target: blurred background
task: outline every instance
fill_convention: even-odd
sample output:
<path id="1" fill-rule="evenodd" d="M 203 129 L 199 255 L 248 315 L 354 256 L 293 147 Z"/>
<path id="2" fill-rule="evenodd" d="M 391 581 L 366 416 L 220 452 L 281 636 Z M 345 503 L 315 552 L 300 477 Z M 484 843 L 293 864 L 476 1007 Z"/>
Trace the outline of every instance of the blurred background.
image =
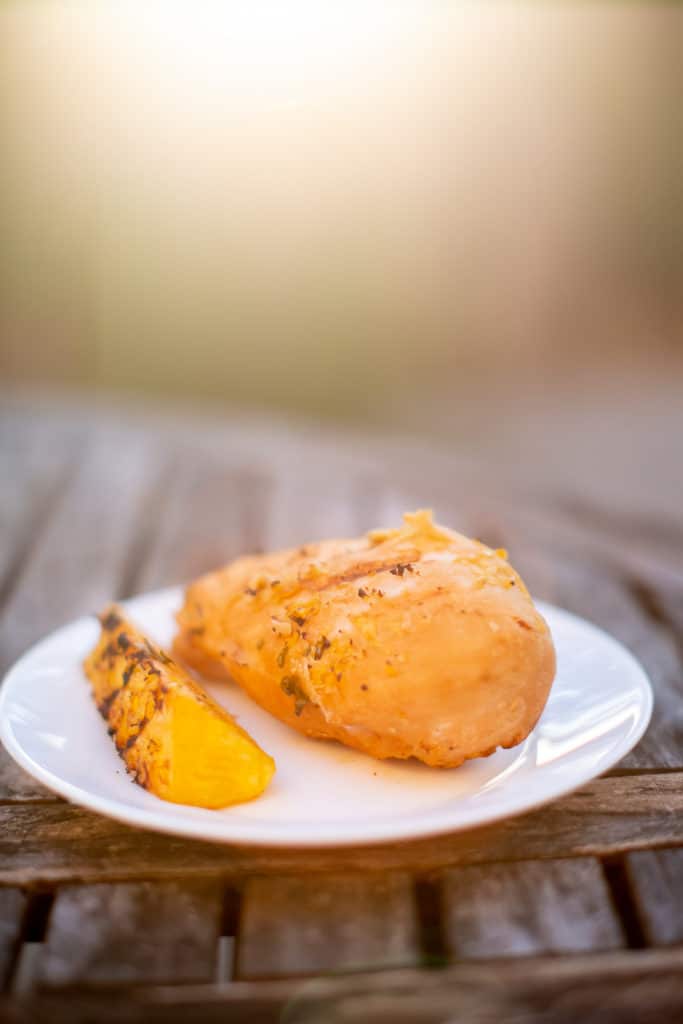
<path id="1" fill-rule="evenodd" d="M 675 4 L 383 2 L 254 2 L 4 0 L 0 8 L 0 351 L 4 398 L 38 392 L 107 402 L 124 395 L 173 408 L 247 409 L 411 437 L 472 452 L 523 475 L 670 512 L 683 497 L 680 449 L 683 432 L 683 11 Z"/>

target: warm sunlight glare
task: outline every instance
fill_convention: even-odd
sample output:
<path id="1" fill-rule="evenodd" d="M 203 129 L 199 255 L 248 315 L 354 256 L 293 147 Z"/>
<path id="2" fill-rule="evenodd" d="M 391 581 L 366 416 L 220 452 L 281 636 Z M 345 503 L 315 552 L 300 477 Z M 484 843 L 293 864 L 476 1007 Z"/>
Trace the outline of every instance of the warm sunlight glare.
<path id="1" fill-rule="evenodd" d="M 228 87 L 232 98 L 248 99 L 248 105 L 282 106 L 316 103 L 327 93 L 355 87 L 362 88 L 392 60 L 392 52 L 416 37 L 424 26 L 428 6 L 413 2 L 387 2 L 383 0 L 337 4 L 303 0 L 280 2 L 221 2 L 215 0 L 199 3 L 183 0 L 136 2 L 127 0 L 120 4 L 100 6 L 98 17 L 102 19 L 103 38 L 119 49 L 124 38 L 129 53 L 133 51 L 150 76 L 168 87 L 171 82 L 187 95 L 200 87 L 204 98 L 207 87 L 221 91 Z"/>

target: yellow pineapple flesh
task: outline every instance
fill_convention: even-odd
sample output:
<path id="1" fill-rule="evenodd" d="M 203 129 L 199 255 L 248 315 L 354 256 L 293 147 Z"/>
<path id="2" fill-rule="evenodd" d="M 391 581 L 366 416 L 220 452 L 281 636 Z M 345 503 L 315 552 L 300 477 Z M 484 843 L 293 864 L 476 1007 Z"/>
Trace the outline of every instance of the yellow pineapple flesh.
<path id="1" fill-rule="evenodd" d="M 140 785 L 164 800 L 214 809 L 253 799 L 264 791 L 275 770 L 274 762 L 235 720 L 162 650 L 146 638 L 125 616 L 121 609 L 113 605 L 100 616 L 102 629 L 98 643 L 84 663 L 98 709 L 129 772 Z"/>

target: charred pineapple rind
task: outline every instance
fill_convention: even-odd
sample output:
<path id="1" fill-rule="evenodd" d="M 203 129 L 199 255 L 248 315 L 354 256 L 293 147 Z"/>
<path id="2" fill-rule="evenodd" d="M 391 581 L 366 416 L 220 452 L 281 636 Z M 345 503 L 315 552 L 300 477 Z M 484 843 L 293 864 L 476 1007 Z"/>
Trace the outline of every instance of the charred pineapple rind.
<path id="1" fill-rule="evenodd" d="M 148 640 L 128 621 L 120 608 L 111 605 L 100 617 L 102 631 L 98 643 L 84 663 L 97 707 L 129 772 L 138 784 L 163 799 L 207 807 L 219 807 L 255 798 L 267 787 L 274 770 L 274 762 L 232 718 L 162 650 Z M 220 724 L 217 742 L 207 750 L 202 749 L 199 735 L 197 750 L 176 742 L 182 727 L 206 726 L 208 722 Z M 211 781 L 206 782 L 207 758 L 211 766 Z M 244 769 L 245 754 L 249 762 L 248 771 Z M 193 721 L 194 713 L 198 713 L 197 723 Z"/>

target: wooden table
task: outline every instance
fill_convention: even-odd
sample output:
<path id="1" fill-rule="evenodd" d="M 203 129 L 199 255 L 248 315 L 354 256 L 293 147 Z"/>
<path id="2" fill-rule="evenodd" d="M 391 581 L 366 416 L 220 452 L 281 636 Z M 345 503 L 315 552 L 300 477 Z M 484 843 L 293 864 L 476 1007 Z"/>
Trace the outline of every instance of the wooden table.
<path id="1" fill-rule="evenodd" d="M 244 419 L 205 421 L 34 403 L 8 402 L 0 419 L 2 483 L 0 510 L 0 635 L 2 670 L 40 635 L 77 615 L 98 609 L 109 599 L 187 579 L 244 551 L 351 533 L 397 520 L 403 510 L 431 504 L 441 520 L 508 549 L 534 592 L 603 625 L 635 651 L 650 674 L 657 695 L 653 722 L 642 742 L 617 768 L 567 798 L 520 818 L 452 837 L 339 851 L 260 850 L 205 844 L 134 830 L 62 802 L 0 755 L 0 975 L 3 1009 L 10 1021 L 204 1021 L 371 1022 L 673 1020 L 683 1012 L 683 543 L 675 512 L 668 521 L 643 522 L 625 508 L 599 512 L 588 495 L 536 494 L 469 458 L 396 441 Z"/>

